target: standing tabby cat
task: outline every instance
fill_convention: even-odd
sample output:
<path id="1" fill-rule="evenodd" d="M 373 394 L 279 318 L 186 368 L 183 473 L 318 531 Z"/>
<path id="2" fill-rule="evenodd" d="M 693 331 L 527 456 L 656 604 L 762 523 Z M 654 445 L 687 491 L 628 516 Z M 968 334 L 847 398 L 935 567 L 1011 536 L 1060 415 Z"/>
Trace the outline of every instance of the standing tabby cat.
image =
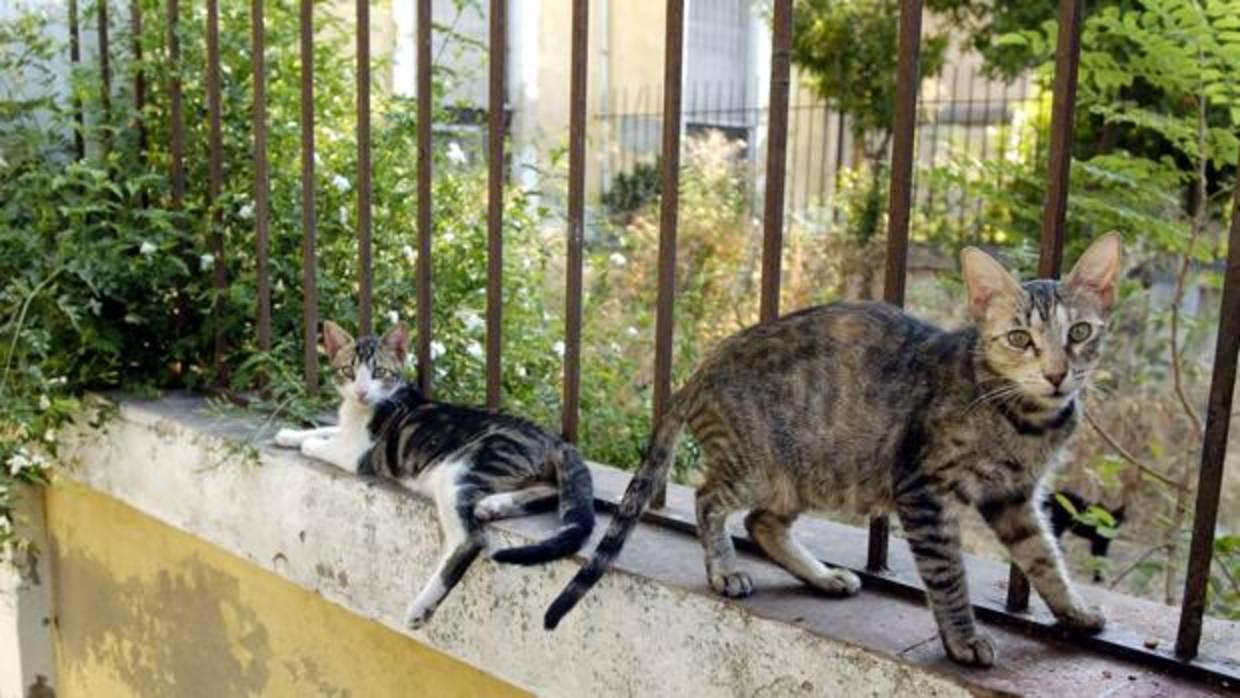
<path id="1" fill-rule="evenodd" d="M 552 629 L 600 577 L 619 552 L 657 483 L 666 477 L 681 430 L 687 426 L 702 449 L 705 480 L 696 497 L 697 520 L 710 586 L 723 596 L 740 597 L 752 593 L 751 576 L 740 570 L 725 522 L 730 513 L 749 508 L 745 524 L 750 536 L 773 560 L 807 584 L 829 595 L 854 595 L 861 585 L 853 572 L 825 567 L 791 536 L 793 521 L 807 509 L 844 508 L 869 515 L 894 510 L 903 524 L 947 653 L 959 663 L 993 665 L 994 647 L 976 630 L 960 548 L 959 510 L 976 507 L 1064 626 L 1095 633 L 1105 625 L 1102 613 L 1087 606 L 1073 588 L 1041 510 L 1041 482 L 1053 468 L 1078 419 L 1077 397 L 1099 358 L 1106 321 L 1113 307 L 1120 260 L 1120 236 L 1112 233 L 1093 243 L 1064 281 L 1038 280 L 1021 284 L 988 255 L 972 247 L 961 254 L 972 326 L 946 333 L 883 303 L 835 304 L 811 308 L 748 329 L 724 341 L 676 395 L 594 556 L 548 609 L 544 624 Z"/>
<path id="2" fill-rule="evenodd" d="M 331 361 L 333 382 L 341 397 L 338 426 L 306 430 L 280 430 L 275 439 L 278 446 L 297 447 L 306 455 L 359 474 L 385 476 L 433 498 L 437 508 L 445 551 L 438 567 L 406 612 L 405 623 L 414 629 L 424 624 L 485 546 L 483 522 L 553 507 L 558 497 L 562 526 L 543 542 L 494 552 L 494 560 L 520 564 L 537 564 L 566 556 L 578 551 L 594 528 L 592 476 L 575 448 L 531 422 L 509 415 L 430 400 L 402 378 L 408 333 L 399 325 L 382 338 L 366 337 L 355 340 L 331 321 L 324 323 L 323 340 Z"/>

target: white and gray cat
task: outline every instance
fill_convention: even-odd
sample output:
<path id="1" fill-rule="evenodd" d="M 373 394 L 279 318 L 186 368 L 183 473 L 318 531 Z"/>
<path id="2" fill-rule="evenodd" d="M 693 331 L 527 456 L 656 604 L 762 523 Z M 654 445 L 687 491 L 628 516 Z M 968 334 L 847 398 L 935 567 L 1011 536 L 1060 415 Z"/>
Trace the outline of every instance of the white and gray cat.
<path id="1" fill-rule="evenodd" d="M 752 579 L 739 566 L 725 521 L 734 511 L 749 510 L 745 523 L 750 536 L 770 558 L 802 581 L 828 595 L 852 595 L 861 583 L 851 571 L 824 566 L 793 538 L 791 525 L 803 511 L 844 508 L 863 515 L 894 511 L 902 522 L 947 653 L 958 662 L 989 667 L 996 657 L 991 642 L 976 630 L 960 548 L 959 512 L 972 507 L 982 515 L 1061 623 L 1076 631 L 1097 632 L 1105 625 L 1101 612 L 1086 605 L 1069 580 L 1042 507 L 1044 486 L 1079 418 L 1078 399 L 1100 357 L 1120 270 L 1120 237 L 1114 233 L 1100 238 L 1084 253 L 1066 279 L 1019 282 L 986 253 L 970 247 L 961 254 L 971 325 L 947 332 L 881 303 L 842 303 L 809 308 L 745 330 L 723 341 L 676 395 L 594 556 L 548 609 L 544 624 L 553 628 L 601 576 L 619 552 L 658 483 L 666 478 L 681 431 L 687 427 L 702 450 L 704 483 L 697 492 L 697 519 L 710 586 L 720 594 L 737 597 L 753 593 Z"/>
<path id="2" fill-rule="evenodd" d="M 445 548 L 438 567 L 408 608 L 403 621 L 413 629 L 424 624 L 485 546 L 483 522 L 554 508 L 557 503 L 563 524 L 546 539 L 531 545 L 495 551 L 493 560 L 519 564 L 536 564 L 564 557 L 578 551 L 594 528 L 594 516 L 591 474 L 575 447 L 529 421 L 503 413 L 429 400 L 403 377 L 408 338 L 405 328 L 398 325 L 381 338 L 366 335 L 355 340 L 335 323 L 324 322 L 323 343 L 330 358 L 333 383 L 341 398 L 336 426 L 305 430 L 282 429 L 274 439 L 279 446 L 300 448 L 303 454 L 358 474 L 386 477 L 434 499 Z"/>

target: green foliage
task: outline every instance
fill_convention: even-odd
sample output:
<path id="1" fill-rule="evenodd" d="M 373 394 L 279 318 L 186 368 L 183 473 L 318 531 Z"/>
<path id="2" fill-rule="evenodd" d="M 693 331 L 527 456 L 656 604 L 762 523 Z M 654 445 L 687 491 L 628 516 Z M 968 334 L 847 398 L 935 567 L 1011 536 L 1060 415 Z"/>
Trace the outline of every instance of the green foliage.
<path id="1" fill-rule="evenodd" d="M 661 192 L 661 161 L 657 159 L 652 162 L 637 162 L 629 172 L 621 172 L 614 177 L 608 190 L 602 194 L 601 202 L 610 214 L 622 223 L 628 222 L 632 215 L 658 198 Z"/>
<path id="2" fill-rule="evenodd" d="M 879 143 L 869 143 L 872 159 L 881 159 L 886 152 L 886 142 L 893 127 L 896 84 L 900 3 L 896 0 L 797 0 L 794 6 L 792 60 L 805 72 L 810 88 L 834 110 L 847 114 L 854 134 L 858 139 L 877 138 Z M 920 64 L 922 78 L 933 77 L 941 71 L 948 42 L 946 33 L 923 33 Z"/>

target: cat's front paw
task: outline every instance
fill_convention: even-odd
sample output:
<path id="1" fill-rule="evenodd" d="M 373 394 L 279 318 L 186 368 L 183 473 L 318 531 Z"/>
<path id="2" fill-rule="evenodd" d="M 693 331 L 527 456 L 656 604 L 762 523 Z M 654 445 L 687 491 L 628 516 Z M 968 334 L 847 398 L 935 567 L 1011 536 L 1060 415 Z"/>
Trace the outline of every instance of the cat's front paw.
<path id="1" fill-rule="evenodd" d="M 422 628 L 432 617 L 434 609 L 430 607 L 424 607 L 419 604 L 415 603 L 410 605 L 405 613 L 403 623 L 408 629 L 415 630 Z"/>
<path id="2" fill-rule="evenodd" d="M 330 440 L 322 438 L 313 437 L 306 439 L 300 443 L 300 450 L 303 455 L 322 460 L 327 460 L 326 456 Z"/>
<path id="3" fill-rule="evenodd" d="M 1091 634 L 1100 633 L 1105 627 L 1107 619 L 1099 607 L 1078 606 L 1069 609 L 1065 612 L 1056 614 L 1059 623 L 1076 632 Z"/>
<path id="4" fill-rule="evenodd" d="M 287 448 L 299 448 L 304 441 L 306 437 L 303 431 L 285 428 L 278 430 L 274 438 L 274 442 L 277 446 Z"/>
<path id="5" fill-rule="evenodd" d="M 943 645 L 949 657 L 954 661 L 962 665 L 988 668 L 994 665 L 996 654 L 991 640 L 983 634 L 977 634 L 969 637 L 953 639 L 943 635 Z"/>
<path id="6" fill-rule="evenodd" d="M 498 520 L 506 517 L 507 513 L 507 509 L 501 495 L 494 495 L 484 498 L 475 505 L 474 514 L 475 518 L 481 522 L 488 522 Z"/>
<path id="7" fill-rule="evenodd" d="M 719 572 L 709 572 L 710 585 L 715 592 L 729 598 L 742 598 L 751 595 L 754 589 L 752 578 L 748 573 L 738 571 L 729 573 Z"/>
<path id="8" fill-rule="evenodd" d="M 853 572 L 843 569 L 834 568 L 828 570 L 820 577 L 808 581 L 815 588 L 830 596 L 851 596 L 857 594 L 861 587 L 861 581 Z"/>

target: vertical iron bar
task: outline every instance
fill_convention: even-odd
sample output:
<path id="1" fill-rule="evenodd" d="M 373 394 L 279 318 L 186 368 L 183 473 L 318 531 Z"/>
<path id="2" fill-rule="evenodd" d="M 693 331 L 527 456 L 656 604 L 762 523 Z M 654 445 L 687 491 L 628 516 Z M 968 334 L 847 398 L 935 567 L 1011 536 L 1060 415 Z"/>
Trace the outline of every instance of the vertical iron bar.
<path id="1" fill-rule="evenodd" d="M 1040 278 L 1058 278 L 1061 271 L 1064 242 L 1064 225 L 1069 185 L 1073 123 L 1080 49 L 1080 36 L 1083 0 L 1061 0 L 1059 7 L 1059 24 L 1056 55 L 1056 68 L 1052 110 L 1051 135 L 1051 154 L 1048 166 L 1048 188 L 1043 214 L 1038 274 Z M 1009 612 L 1023 612 L 1028 609 L 1030 588 L 1028 580 L 1016 564 L 1010 566 L 1006 606 Z"/>
<path id="2" fill-rule="evenodd" d="M 904 305 L 916 118 L 916 105 L 920 81 L 920 39 L 922 19 L 922 0 L 901 0 L 897 73 L 897 83 L 890 180 L 888 240 L 884 281 L 884 301 L 899 306 Z M 890 520 L 884 516 L 873 518 L 870 523 L 867 568 L 874 573 L 887 569 Z"/>
<path id="3" fill-rule="evenodd" d="M 80 62 L 80 37 L 78 0 L 69 0 L 69 44 L 71 67 L 76 68 Z M 82 160 L 85 155 L 84 128 L 84 117 L 82 103 L 76 92 L 71 86 L 71 100 L 75 123 L 74 134 L 74 150 L 77 159 Z"/>
<path id="4" fill-rule="evenodd" d="M 357 141 L 358 155 L 357 189 L 358 200 L 357 223 L 359 275 L 359 332 L 366 335 L 373 333 L 371 236 L 372 232 L 371 127 L 371 115 L 370 98 L 371 88 L 369 0 L 356 0 Z"/>
<path id="5" fill-rule="evenodd" d="M 486 405 L 497 409 L 501 404 L 502 377 L 503 247 L 503 197 L 506 36 L 507 0 L 491 0 L 490 7 L 488 149 L 488 220 L 486 351 Z"/>
<path id="6" fill-rule="evenodd" d="M 792 15 L 792 0 L 774 0 L 769 108 L 766 179 L 760 305 L 760 321 L 765 322 L 775 319 L 779 314 L 782 244 L 789 100 Z"/>
<path id="7" fill-rule="evenodd" d="M 431 247 L 432 231 L 431 170 L 432 88 L 431 77 L 432 8 L 430 0 L 418 0 L 416 40 L 417 46 L 417 73 L 416 82 L 417 104 L 417 226 L 418 233 L 417 286 L 417 342 L 416 351 L 419 388 L 429 397 L 432 384 L 431 346 L 432 316 L 432 282 Z"/>
<path id="8" fill-rule="evenodd" d="M 300 0 L 300 55 L 301 59 L 300 90 L 303 232 L 302 278 L 303 294 L 303 369 L 307 392 L 318 393 L 317 327 L 318 323 L 318 297 L 316 271 L 315 153 L 314 114 L 314 93 L 313 86 L 314 72 L 313 53 L 314 47 L 313 10 L 314 0 Z"/>
<path id="9" fill-rule="evenodd" d="M 169 88 L 170 140 L 172 207 L 177 210 L 182 208 L 185 196 L 184 145 L 185 141 L 179 34 L 179 0 L 167 0 L 168 46 L 170 79 Z"/>
<path id="10" fill-rule="evenodd" d="M 1051 129 L 1051 152 L 1048 167 L 1048 185 L 1043 214 L 1039 263 L 1039 278 L 1054 278 L 1059 276 L 1064 244 L 1064 223 L 1066 216 L 1071 156 L 1071 150 L 1080 48 L 1080 33 L 1082 17 L 1083 0 L 1060 0 Z"/>
<path id="11" fill-rule="evenodd" d="M 268 176 L 265 47 L 264 20 L 264 0 L 251 0 L 251 39 L 254 70 L 254 106 L 253 119 L 255 178 L 254 208 L 257 248 L 256 272 L 257 280 L 257 339 L 259 351 L 267 355 L 271 349 L 271 293 L 268 266 L 269 249 L 268 210 L 269 183 Z"/>
<path id="12" fill-rule="evenodd" d="M 660 227 L 656 313 L 655 358 L 652 432 L 656 430 L 666 414 L 670 403 L 673 357 L 675 285 L 676 279 L 676 243 L 677 239 L 683 66 L 684 0 L 668 0 L 666 4 L 663 123 L 661 164 L 662 190 L 660 205 Z M 652 506 L 659 509 L 666 504 L 666 482 L 656 482 Z"/>
<path id="13" fill-rule="evenodd" d="M 135 65 L 133 98 L 134 102 L 135 120 L 134 124 L 137 132 L 138 155 L 140 162 L 145 163 L 147 158 L 148 137 L 145 121 L 144 111 L 146 100 L 146 86 L 145 71 L 142 64 L 143 56 L 142 40 L 143 26 L 141 0 L 130 0 L 130 28 L 132 57 Z M 146 191 L 143 190 L 143 205 L 146 206 Z"/>
<path id="14" fill-rule="evenodd" d="M 1236 182 L 1220 316 L 1198 482 L 1190 552 L 1175 653 L 1183 660 L 1197 656 L 1200 643 L 1226 452 L 1237 368 L 1237 355 L 1240 348 L 1240 182 Z"/>
<path id="15" fill-rule="evenodd" d="M 584 191 L 588 40 L 588 0 L 573 0 L 571 36 L 569 167 L 568 201 L 566 317 L 562 427 L 564 438 L 575 443 L 578 438 L 582 288 L 584 228 Z"/>
<path id="16" fill-rule="evenodd" d="M 207 19 L 207 81 L 209 124 L 209 140 L 208 223 L 208 238 L 214 259 L 213 277 L 212 319 L 214 339 L 214 360 L 215 380 L 222 383 L 224 376 L 224 360 L 225 340 L 223 326 L 223 299 L 227 289 L 227 276 L 224 261 L 224 245 L 221 210 L 218 201 L 223 181 L 222 158 L 222 116 L 219 40 L 218 0 L 206 0 Z"/>
<path id="17" fill-rule="evenodd" d="M 98 40 L 98 47 L 101 75 L 101 131 L 105 156 L 110 152 L 112 143 L 111 104 L 111 72 L 108 7 L 107 0 L 97 0 Z"/>

